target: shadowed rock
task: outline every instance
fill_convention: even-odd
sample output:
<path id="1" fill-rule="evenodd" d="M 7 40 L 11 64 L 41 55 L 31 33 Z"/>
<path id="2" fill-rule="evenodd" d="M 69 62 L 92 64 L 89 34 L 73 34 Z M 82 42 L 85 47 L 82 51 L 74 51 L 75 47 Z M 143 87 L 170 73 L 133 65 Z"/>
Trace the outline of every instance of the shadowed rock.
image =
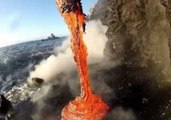
<path id="1" fill-rule="evenodd" d="M 0 98 L 0 115 L 5 115 L 12 109 L 12 105 L 10 101 L 5 98 L 4 95 L 1 95 Z"/>
<path id="2" fill-rule="evenodd" d="M 113 114 L 113 109 L 120 107 L 123 107 L 123 109 L 131 109 L 135 116 L 136 120 L 166 120 L 171 118 L 171 108 L 170 104 L 171 96 L 170 72 L 171 74 L 170 57 L 170 47 L 171 35 L 169 34 L 171 30 L 170 27 L 171 20 L 170 13 L 170 0 L 114 0 L 99 0 L 93 9 L 91 15 L 89 16 L 89 20 L 93 19 L 100 19 L 104 25 L 108 25 L 108 30 L 106 34 L 108 41 L 104 52 L 107 58 L 114 62 L 120 60 L 121 64 L 112 68 L 108 69 L 104 69 L 99 73 L 98 73 L 113 90 L 116 97 L 109 104 L 111 105 L 112 109 L 111 113 L 108 118 L 109 120 L 117 118 L 115 117 L 111 117 Z"/>
<path id="3" fill-rule="evenodd" d="M 39 86 L 40 86 L 44 83 L 44 79 L 40 78 L 32 78 L 32 80 L 34 84 L 34 85 Z"/>

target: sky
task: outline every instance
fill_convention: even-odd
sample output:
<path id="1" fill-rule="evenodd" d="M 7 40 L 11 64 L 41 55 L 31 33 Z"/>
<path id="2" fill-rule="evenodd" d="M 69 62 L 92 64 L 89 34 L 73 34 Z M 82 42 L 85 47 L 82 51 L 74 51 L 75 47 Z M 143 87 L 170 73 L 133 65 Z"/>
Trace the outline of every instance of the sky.
<path id="1" fill-rule="evenodd" d="M 59 13 L 56 7 L 55 0 L 0 0 L 0 47 L 1 47 L 13 44 L 32 40 L 38 40 L 43 38 L 47 38 L 52 33 L 53 33 L 57 36 L 62 36 L 70 34 L 67 28 L 67 27 Z M 87 15 L 90 9 L 97 1 L 98 0 L 82 0 L 83 6 L 83 10 Z"/>

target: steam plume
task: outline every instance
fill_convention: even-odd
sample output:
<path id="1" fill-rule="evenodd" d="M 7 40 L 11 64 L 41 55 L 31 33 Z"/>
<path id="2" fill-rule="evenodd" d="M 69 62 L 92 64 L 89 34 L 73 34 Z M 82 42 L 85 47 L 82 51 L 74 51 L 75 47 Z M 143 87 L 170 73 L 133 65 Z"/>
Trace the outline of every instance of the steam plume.
<path id="1" fill-rule="evenodd" d="M 70 48 L 69 39 L 65 41 L 61 47 L 58 47 L 56 53 L 58 53 L 58 55 L 52 55 L 48 58 L 47 59 L 42 61 L 40 64 L 35 67 L 35 71 L 33 71 L 30 73 L 30 77 L 28 79 L 29 83 L 32 83 L 31 78 L 35 77 L 39 77 L 44 79 L 47 82 L 53 80 L 53 78 L 54 78 L 61 73 L 68 73 L 76 69 L 75 66 L 75 62 L 74 64 L 72 53 Z M 84 37 L 86 45 L 87 43 L 88 48 L 89 58 L 88 56 L 89 64 L 93 64 L 99 62 L 103 59 L 103 51 L 105 47 L 105 42 L 106 44 L 107 39 L 105 35 L 107 28 L 105 25 L 104 27 L 100 21 L 90 21 L 87 26 L 87 30 L 85 35 Z"/>
<path id="2" fill-rule="evenodd" d="M 42 120 L 41 116 L 53 109 L 54 105 L 52 106 L 46 104 L 45 99 L 54 98 L 54 96 L 58 96 L 58 99 L 60 99 L 60 95 L 67 97 L 67 98 L 65 98 L 67 104 L 67 102 L 73 97 L 68 97 L 69 96 L 75 96 L 79 94 L 79 81 L 77 75 L 78 77 L 76 70 L 76 66 L 73 60 L 73 55 L 71 51 L 69 38 L 68 40 L 67 40 L 63 43 L 61 47 L 57 47 L 55 51 L 56 55 L 52 55 L 48 58 L 47 59 L 42 61 L 39 65 L 36 66 L 34 71 L 30 72 L 30 76 L 27 81 L 31 84 L 33 84 L 30 78 L 37 77 L 41 78 L 45 80 L 45 85 L 32 97 L 32 101 L 35 103 L 39 103 L 37 105 L 36 111 L 33 116 L 33 119 L 38 120 L 36 119 L 40 119 Z M 100 21 L 92 21 L 87 24 L 86 34 L 84 36 L 85 43 L 87 44 L 88 50 L 89 55 L 88 56 L 89 65 L 96 64 L 100 62 L 104 59 L 104 55 L 103 53 L 107 39 L 105 35 L 106 31 L 107 31 L 107 27 L 103 25 Z M 97 86 L 102 86 L 99 84 L 93 83 L 92 85 L 94 86 L 94 90 L 99 90 Z M 60 105 L 60 107 L 54 114 L 58 113 L 60 117 L 60 111 L 64 106 Z M 106 85 L 104 88 L 111 93 L 111 89 Z M 67 83 L 67 87 L 65 84 L 60 85 L 62 84 L 60 83 Z M 47 110 L 47 105 L 48 107 L 51 110 Z M 69 88 L 71 90 L 68 90 L 68 86 Z M 101 94 L 101 92 L 97 94 Z M 45 112 L 44 108 L 46 108 Z M 72 95 L 69 94 L 71 93 Z M 68 94 L 66 95 L 63 94 Z M 63 104 L 65 103 L 64 101 Z"/>

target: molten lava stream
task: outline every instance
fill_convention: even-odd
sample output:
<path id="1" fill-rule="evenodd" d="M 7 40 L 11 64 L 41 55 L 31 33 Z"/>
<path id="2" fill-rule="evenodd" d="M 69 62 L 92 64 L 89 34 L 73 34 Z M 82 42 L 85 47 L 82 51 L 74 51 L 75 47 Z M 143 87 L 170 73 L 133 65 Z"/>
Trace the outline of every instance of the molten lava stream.
<path id="1" fill-rule="evenodd" d="M 61 6 L 65 1 L 66 0 L 56 0 L 57 6 L 62 16 L 64 17 L 65 21 L 66 22 L 71 33 L 71 47 L 74 55 L 74 59 L 77 64 L 77 66 L 80 78 L 81 88 L 81 95 L 75 99 L 76 100 L 70 102 L 69 105 L 65 106 L 65 107 L 62 111 L 62 120 L 102 120 L 105 115 L 109 109 L 108 105 L 103 102 L 99 97 L 92 94 L 89 77 L 87 62 L 87 49 L 85 43 L 84 45 L 83 36 L 83 27 L 85 24 L 85 16 L 82 10 L 82 7 L 80 2 L 79 1 L 81 0 L 79 0 L 76 2 L 77 8 L 76 10 L 68 12 L 64 12 Z"/>

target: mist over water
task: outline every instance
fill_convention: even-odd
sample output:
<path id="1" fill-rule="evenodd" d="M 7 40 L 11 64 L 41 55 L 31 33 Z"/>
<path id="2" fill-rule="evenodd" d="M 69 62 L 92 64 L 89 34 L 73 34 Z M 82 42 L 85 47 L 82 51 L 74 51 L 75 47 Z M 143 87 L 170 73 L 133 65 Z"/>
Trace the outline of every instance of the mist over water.
<path id="1" fill-rule="evenodd" d="M 47 82 L 54 80 L 55 81 L 59 81 L 55 79 L 59 74 L 64 73 L 62 74 L 67 74 L 77 69 L 73 59 L 73 55 L 71 51 L 69 37 L 62 45 L 61 47 L 57 47 L 56 50 L 57 55 L 52 55 L 45 60 L 44 60 L 38 65 L 36 65 L 35 70 L 30 72 L 30 76 L 28 79 L 28 80 L 31 84 L 31 78 L 36 77 L 42 78 Z M 100 62 L 104 57 L 103 53 L 107 39 L 105 35 L 107 28 L 107 27 L 102 25 L 100 21 L 92 21 L 87 24 L 87 28 L 86 33 L 84 36 L 85 42 L 87 44 L 88 50 L 88 60 L 89 64 L 94 64 Z"/>

